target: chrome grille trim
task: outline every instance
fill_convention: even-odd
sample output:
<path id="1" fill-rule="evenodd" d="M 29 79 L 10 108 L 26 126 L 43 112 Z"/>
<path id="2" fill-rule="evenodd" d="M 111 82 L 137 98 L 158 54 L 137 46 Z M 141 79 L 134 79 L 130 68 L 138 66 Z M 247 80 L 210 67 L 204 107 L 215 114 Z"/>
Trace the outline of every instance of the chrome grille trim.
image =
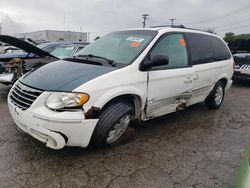
<path id="1" fill-rule="evenodd" d="M 43 91 L 31 88 L 31 87 L 26 86 L 20 82 L 17 82 L 13 87 L 10 94 L 10 100 L 14 105 L 19 107 L 20 109 L 24 110 L 28 109 L 37 98 Z"/>
<path id="2" fill-rule="evenodd" d="M 25 99 L 26 100 L 33 102 L 33 100 L 23 96 L 18 93 L 14 90 L 12 90 L 14 93 L 20 97 Z"/>

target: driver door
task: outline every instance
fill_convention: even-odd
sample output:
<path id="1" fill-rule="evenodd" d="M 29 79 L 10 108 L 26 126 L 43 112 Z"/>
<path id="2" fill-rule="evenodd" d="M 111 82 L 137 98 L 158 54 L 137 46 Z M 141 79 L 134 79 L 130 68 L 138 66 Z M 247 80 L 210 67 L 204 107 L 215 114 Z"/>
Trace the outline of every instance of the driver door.
<path id="1" fill-rule="evenodd" d="M 146 112 L 146 116 L 148 119 L 166 114 L 184 108 L 189 101 L 192 95 L 192 86 L 194 71 L 192 67 L 189 63 L 188 53 L 187 52 L 185 40 L 183 35 L 179 33 L 173 33 L 162 37 L 156 44 L 153 48 L 149 53 L 149 58 L 152 59 L 156 55 L 160 55 L 164 54 L 168 55 L 170 64 L 151 68 L 148 72 L 148 95 Z"/>

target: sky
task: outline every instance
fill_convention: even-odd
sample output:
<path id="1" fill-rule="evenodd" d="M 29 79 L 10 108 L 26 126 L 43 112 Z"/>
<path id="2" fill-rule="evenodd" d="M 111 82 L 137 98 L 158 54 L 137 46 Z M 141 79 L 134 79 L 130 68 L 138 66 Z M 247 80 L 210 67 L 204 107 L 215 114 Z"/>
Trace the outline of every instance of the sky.
<path id="1" fill-rule="evenodd" d="M 227 32 L 233 32 L 237 34 L 244 33 L 250 33 L 250 4 L 249 0 L 212 0 L 208 1 L 202 0 L 177 0 L 173 1 L 167 0 L 20 0 L 0 0 L 0 22 L 3 34 L 13 35 L 17 33 L 51 29 L 54 30 L 64 30 L 90 32 L 90 36 L 92 39 L 96 37 L 115 30 L 142 27 L 142 14 L 149 14 L 149 18 L 146 22 L 146 27 L 157 25 L 161 25 L 170 24 L 170 18 L 175 18 L 174 25 L 182 24 L 187 27 L 202 29 L 214 29 L 221 37 Z"/>

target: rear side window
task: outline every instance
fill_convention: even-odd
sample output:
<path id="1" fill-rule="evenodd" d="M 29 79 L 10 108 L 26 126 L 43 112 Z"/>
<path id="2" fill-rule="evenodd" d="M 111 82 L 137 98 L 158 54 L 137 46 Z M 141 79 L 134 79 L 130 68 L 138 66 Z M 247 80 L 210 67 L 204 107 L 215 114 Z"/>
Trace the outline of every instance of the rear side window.
<path id="1" fill-rule="evenodd" d="M 191 56 L 192 64 L 196 64 L 207 63 L 213 61 L 213 57 L 214 55 L 212 45 L 212 43 L 208 35 L 195 34 L 189 33 L 191 34 L 187 34 L 187 35 L 189 42 L 191 52 Z"/>
<path id="2" fill-rule="evenodd" d="M 200 64 L 212 62 L 222 60 L 230 59 L 231 55 L 226 46 L 220 39 L 213 36 L 205 35 L 202 34 L 188 33 L 187 36 L 189 43 L 191 55 L 192 64 Z"/>

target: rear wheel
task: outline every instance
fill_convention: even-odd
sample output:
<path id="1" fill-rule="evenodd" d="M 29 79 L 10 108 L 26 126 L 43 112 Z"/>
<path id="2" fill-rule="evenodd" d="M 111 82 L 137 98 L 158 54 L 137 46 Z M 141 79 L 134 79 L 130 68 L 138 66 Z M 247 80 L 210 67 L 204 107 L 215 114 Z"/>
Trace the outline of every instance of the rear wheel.
<path id="1" fill-rule="evenodd" d="M 214 88 L 207 98 L 206 97 L 205 103 L 208 107 L 210 109 L 218 109 L 221 105 L 224 99 L 225 89 L 224 83 L 222 81 L 218 81 L 215 86 Z"/>
<path id="2" fill-rule="evenodd" d="M 116 142 L 123 134 L 132 121 L 134 113 L 134 110 L 131 104 L 128 104 L 122 101 L 118 101 L 110 104 L 102 111 L 100 115 L 99 120 L 93 133 L 91 141 L 94 146 L 101 146 L 105 144 L 112 144 Z"/>

